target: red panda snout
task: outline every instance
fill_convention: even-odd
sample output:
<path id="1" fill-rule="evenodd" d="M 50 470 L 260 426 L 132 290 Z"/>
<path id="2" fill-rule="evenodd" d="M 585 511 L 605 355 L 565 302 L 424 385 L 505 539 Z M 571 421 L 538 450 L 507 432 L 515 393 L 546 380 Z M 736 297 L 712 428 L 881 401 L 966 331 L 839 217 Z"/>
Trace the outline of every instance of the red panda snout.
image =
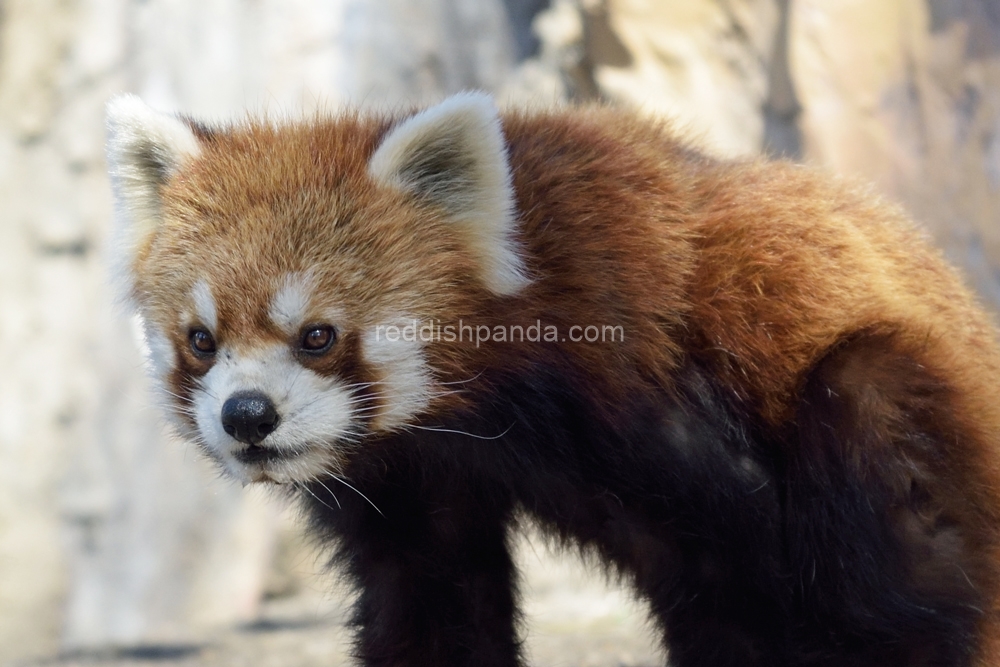
<path id="1" fill-rule="evenodd" d="M 367 430 L 367 421 L 359 407 L 363 402 L 350 382 L 335 375 L 323 375 L 302 365 L 288 345 L 273 343 L 248 349 L 229 349 L 222 343 L 217 360 L 192 388 L 190 400 L 200 442 L 214 459 L 220 460 L 231 475 L 245 481 L 294 482 L 337 471 L 343 464 L 345 456 Z"/>
<path id="2" fill-rule="evenodd" d="M 237 440 L 252 446 L 258 445 L 277 427 L 280 417 L 272 401 L 265 393 L 248 391 L 235 393 L 226 400 L 222 407 L 221 418 L 224 431 Z"/>

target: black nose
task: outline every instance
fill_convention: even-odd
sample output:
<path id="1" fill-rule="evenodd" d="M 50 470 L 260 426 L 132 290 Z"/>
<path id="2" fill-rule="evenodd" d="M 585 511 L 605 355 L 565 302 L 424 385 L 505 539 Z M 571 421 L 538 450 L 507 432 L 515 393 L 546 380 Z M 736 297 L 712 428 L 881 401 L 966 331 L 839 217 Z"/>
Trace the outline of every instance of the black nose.
<path id="1" fill-rule="evenodd" d="M 279 416 L 274 405 L 267 396 L 258 392 L 249 391 L 236 393 L 224 402 L 221 413 L 221 419 L 225 432 L 237 440 L 246 444 L 255 445 L 262 441 L 277 427 Z"/>

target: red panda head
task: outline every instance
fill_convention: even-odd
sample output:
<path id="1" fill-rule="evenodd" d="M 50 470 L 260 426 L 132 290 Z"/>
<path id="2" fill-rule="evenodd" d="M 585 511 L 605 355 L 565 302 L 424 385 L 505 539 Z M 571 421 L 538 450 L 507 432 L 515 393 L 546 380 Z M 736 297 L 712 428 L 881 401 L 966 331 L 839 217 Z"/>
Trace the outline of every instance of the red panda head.
<path id="1" fill-rule="evenodd" d="M 117 208 L 114 256 L 116 281 L 142 320 L 152 373 L 165 394 L 175 425 L 238 479 L 294 482 L 337 471 L 366 438 L 406 427 L 430 409 L 439 393 L 444 360 L 417 339 L 388 340 L 383 327 L 469 316 L 485 300 L 517 294 L 528 283 L 514 237 L 514 196 L 498 114 L 488 96 L 464 93 L 404 120 L 354 115 L 283 126 L 253 121 L 217 129 L 153 111 L 133 96 L 116 97 L 108 106 L 109 162 Z"/>

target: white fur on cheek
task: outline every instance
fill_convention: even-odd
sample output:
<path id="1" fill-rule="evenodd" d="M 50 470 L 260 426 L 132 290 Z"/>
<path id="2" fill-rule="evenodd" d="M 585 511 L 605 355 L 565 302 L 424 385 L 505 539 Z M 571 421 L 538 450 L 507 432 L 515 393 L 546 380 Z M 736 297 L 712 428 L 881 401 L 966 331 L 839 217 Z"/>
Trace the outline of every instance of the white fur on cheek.
<path id="1" fill-rule="evenodd" d="M 392 430 L 403 426 L 428 406 L 432 395 L 433 378 L 425 359 L 421 343 L 415 335 L 411 338 L 399 336 L 397 340 L 388 340 L 384 327 L 376 327 L 365 336 L 363 343 L 364 358 L 375 367 L 379 375 L 379 382 L 375 385 L 376 393 L 381 399 L 383 408 L 373 421 L 374 428 L 378 430 Z M 415 326 L 419 331 L 419 320 L 403 319 L 397 328 L 401 331 L 408 326 Z"/>
<path id="2" fill-rule="evenodd" d="M 154 390 L 162 406 L 169 425 L 181 436 L 191 439 L 197 438 L 197 434 L 181 411 L 189 409 L 189 406 L 180 404 L 178 399 L 169 387 L 168 378 L 176 367 L 176 353 L 173 345 L 167 335 L 157 326 L 148 320 L 139 318 L 141 337 L 140 347 L 146 362 L 147 372 L 153 383 Z"/>
<path id="3" fill-rule="evenodd" d="M 199 387 L 193 393 L 194 412 L 201 440 L 215 458 L 221 460 L 234 477 L 250 481 L 262 472 L 276 482 L 303 481 L 334 470 L 341 455 L 359 435 L 358 402 L 348 387 L 339 379 L 324 377 L 298 364 L 285 345 L 273 345 L 242 355 L 220 348 L 214 367 L 202 378 Z M 221 420 L 222 406 L 229 397 L 240 391 L 258 391 L 268 396 L 276 407 L 280 420 L 276 429 L 263 441 L 262 446 L 296 455 L 286 460 L 248 466 L 234 459 L 231 453 L 246 447 L 225 433 Z"/>
<path id="4" fill-rule="evenodd" d="M 313 287 L 313 282 L 308 274 L 297 273 L 286 275 L 281 285 L 275 293 L 270 305 L 269 314 L 270 318 L 281 331 L 290 336 L 294 336 L 305 322 L 305 318 L 308 312 L 310 297 Z"/>

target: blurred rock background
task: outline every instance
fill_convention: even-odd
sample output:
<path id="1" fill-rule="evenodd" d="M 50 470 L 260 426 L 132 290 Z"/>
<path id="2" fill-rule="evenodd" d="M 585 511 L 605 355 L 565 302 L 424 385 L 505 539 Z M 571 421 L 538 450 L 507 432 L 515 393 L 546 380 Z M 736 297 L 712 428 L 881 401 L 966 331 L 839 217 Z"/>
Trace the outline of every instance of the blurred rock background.
<path id="1" fill-rule="evenodd" d="M 746 157 L 762 153 L 807 163 L 869 182 L 924 223 L 992 308 L 1000 308 L 1000 1 L 991 0 L 226 0 L 0 0 L 0 665 L 109 645 L 171 645 L 281 613 L 281 600 L 305 599 L 335 625 L 342 605 L 335 596 L 314 596 L 323 583 L 321 558 L 304 546 L 295 526 L 294 507 L 220 480 L 189 446 L 165 436 L 146 386 L 133 323 L 113 309 L 103 270 L 103 237 L 112 213 L 103 160 L 103 104 L 115 92 L 135 91 L 156 107 L 222 119 L 248 108 L 281 117 L 347 104 L 386 105 L 427 102 L 464 88 L 484 88 L 517 105 L 599 98 L 669 118 L 716 155 Z M 537 664 L 650 664 L 656 657 L 638 610 L 571 561 L 554 562 L 541 545 L 523 543 L 532 655 Z M 231 644 L 250 656 L 248 664 L 267 664 L 242 639 Z M 343 646 L 315 651 L 343 656 Z M 180 650 L 177 660 L 200 660 Z"/>

